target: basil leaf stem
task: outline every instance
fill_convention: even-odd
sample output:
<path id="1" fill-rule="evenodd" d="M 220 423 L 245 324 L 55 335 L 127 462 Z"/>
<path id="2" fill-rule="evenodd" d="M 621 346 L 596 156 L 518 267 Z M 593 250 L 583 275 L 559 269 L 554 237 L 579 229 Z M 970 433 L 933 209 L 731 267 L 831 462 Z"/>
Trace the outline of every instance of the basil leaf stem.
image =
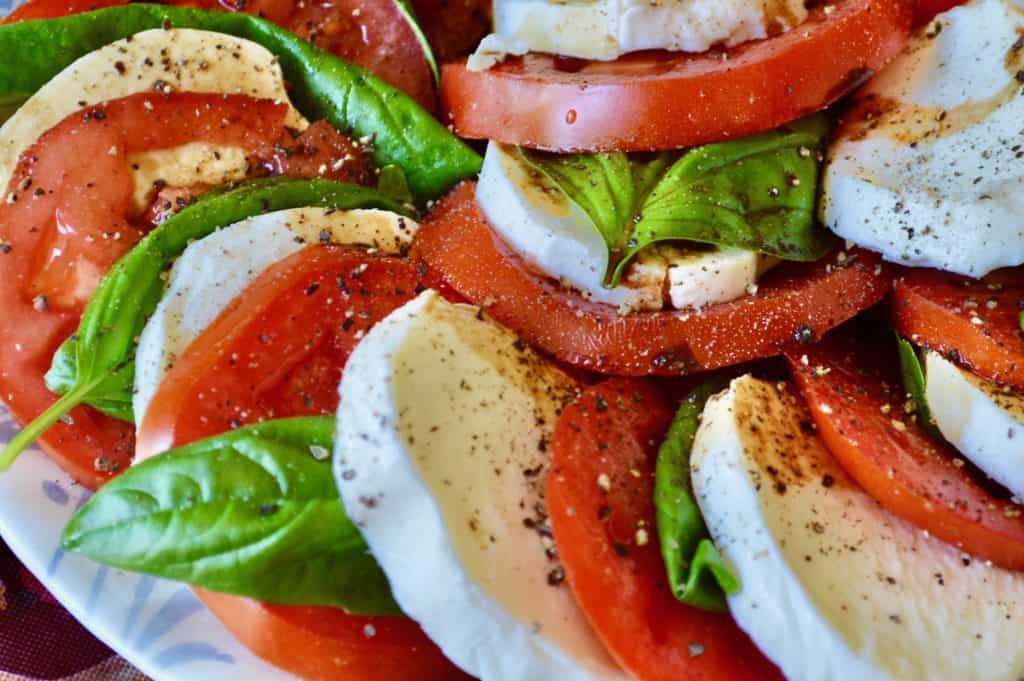
<path id="1" fill-rule="evenodd" d="M 659 540 L 670 588 L 677 600 L 700 609 L 723 612 L 728 610 L 724 595 L 736 593 L 740 587 L 737 577 L 711 540 L 694 497 L 690 475 L 690 455 L 704 405 L 711 396 L 728 386 L 723 379 L 711 379 L 694 390 L 686 397 L 676 414 L 657 456 L 654 499 Z"/>
<path id="2" fill-rule="evenodd" d="M 247 218 L 267 212 L 307 206 L 343 210 L 355 208 L 377 208 L 409 215 L 406 208 L 368 188 L 325 180 L 300 180 L 289 178 L 265 178 L 210 192 L 157 227 L 116 263 L 100 282 L 84 310 L 77 332 L 59 347 L 46 378 L 48 387 L 64 396 L 0 451 L 0 471 L 5 470 L 34 439 L 78 404 L 86 403 L 116 417 L 131 419 L 131 395 L 134 373 L 133 361 L 136 340 L 162 296 L 164 288 L 163 274 L 192 241 Z"/>
<path id="3" fill-rule="evenodd" d="M 110 566 L 179 581 L 215 591 L 249 597 L 270 603 L 340 607 L 351 613 L 370 615 L 401 614 L 391 595 L 387 579 L 374 560 L 355 525 L 347 518 L 332 475 L 330 459 L 334 426 L 333 416 L 282 419 L 242 428 L 180 447 L 132 466 L 93 495 L 64 528 L 63 547 Z"/>

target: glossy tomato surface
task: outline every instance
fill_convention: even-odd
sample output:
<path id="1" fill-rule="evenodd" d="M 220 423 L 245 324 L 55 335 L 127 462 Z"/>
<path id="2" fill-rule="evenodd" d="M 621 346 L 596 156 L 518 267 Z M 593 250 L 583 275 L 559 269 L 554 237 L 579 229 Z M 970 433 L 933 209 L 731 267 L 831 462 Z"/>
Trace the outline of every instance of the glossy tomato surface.
<path id="1" fill-rule="evenodd" d="M 137 152 L 174 147 L 193 142 L 242 147 L 256 158 L 273 159 L 281 143 L 295 144 L 284 126 L 286 106 L 241 96 L 144 93 L 78 111 L 47 132 L 23 154 L 0 203 L 0 296 L 4 301 L 0 330 L 0 397 L 20 423 L 31 421 L 57 399 L 42 381 L 57 347 L 76 330 L 83 307 L 104 272 L 139 239 L 148 227 L 146 216 L 133 216 L 131 206 L 134 184 L 128 155 Z M 39 442 L 74 479 L 94 489 L 130 461 L 134 444 L 132 427 L 81 406 L 45 433 Z"/>
<path id="2" fill-rule="evenodd" d="M 952 447 L 930 436 L 908 411 L 908 398 L 902 386 L 895 341 L 885 330 L 851 333 L 848 326 L 810 348 L 786 356 L 822 439 L 848 474 L 889 511 L 969 554 L 1013 570 L 1024 569 L 1024 515 L 1008 494 L 975 470 Z"/>
<path id="3" fill-rule="evenodd" d="M 587 301 L 534 271 L 497 239 L 475 201 L 473 183 L 463 183 L 444 198 L 424 221 L 414 244 L 413 253 L 432 266 L 448 285 L 530 343 L 558 359 L 595 372 L 620 375 L 679 375 L 718 368 L 780 354 L 784 349 L 812 341 L 830 329 L 881 300 L 889 289 L 889 276 L 876 255 L 861 251 L 826 258 L 815 264 L 784 264 L 763 278 L 756 294 L 691 313 L 673 311 L 620 314 L 615 308 Z"/>
<path id="4" fill-rule="evenodd" d="M 728 615 L 703 611 L 677 602 L 668 588 L 658 547 L 653 505 L 654 459 L 674 413 L 674 404 L 648 383 L 640 380 L 613 379 L 587 389 L 560 417 L 551 442 L 552 460 L 547 486 L 548 507 L 554 539 L 569 582 L 581 608 L 616 660 L 639 681 L 765 681 L 783 678 L 775 667 L 761 654 Z"/>
<path id="5" fill-rule="evenodd" d="M 829 105 L 856 87 L 901 52 L 909 34 L 913 11 L 912 0 L 840 0 L 817 5 L 805 23 L 782 35 L 730 49 L 697 54 L 655 52 L 630 54 L 611 62 L 585 61 L 537 53 L 511 59 L 488 71 L 472 72 L 463 63 L 447 64 L 442 72 L 441 103 L 459 135 L 555 151 L 639 151 L 673 149 L 744 136 L 771 129 Z"/>
<path id="6" fill-rule="evenodd" d="M 396 258 L 369 255 L 361 249 L 319 245 L 306 247 L 265 271 L 190 344 L 157 390 L 138 430 L 139 454 L 143 456 L 252 423 L 274 418 L 334 413 L 338 400 L 337 386 L 350 351 L 372 325 L 412 297 L 425 285 L 425 268 Z M 303 678 L 319 681 L 438 681 L 468 678 L 447 661 L 416 624 L 406 618 L 353 616 L 334 608 L 269 605 L 241 597 L 198 591 L 200 598 L 241 642 L 270 663 Z"/>
<path id="7" fill-rule="evenodd" d="M 1024 391 L 1024 332 L 1021 327 L 1021 315 L 1024 310 L 1024 270 L 1017 268 L 985 282 L 933 270 L 909 270 L 895 280 L 892 307 L 894 324 L 898 332 L 918 345 L 930 348 L 988 380 Z"/>

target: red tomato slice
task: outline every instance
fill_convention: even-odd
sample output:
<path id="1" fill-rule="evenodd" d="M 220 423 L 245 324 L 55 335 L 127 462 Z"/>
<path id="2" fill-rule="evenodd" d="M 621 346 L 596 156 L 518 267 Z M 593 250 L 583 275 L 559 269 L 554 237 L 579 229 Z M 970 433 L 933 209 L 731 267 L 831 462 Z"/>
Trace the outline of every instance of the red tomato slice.
<path id="1" fill-rule="evenodd" d="M 645 381 L 613 379 L 586 390 L 560 417 L 551 441 L 552 461 L 547 484 L 548 509 L 555 543 L 571 588 L 591 624 L 620 665 L 641 681 L 748 681 L 783 678 L 727 615 L 703 611 L 678 603 L 668 590 L 657 542 L 653 502 L 654 457 L 673 415 L 672 403 Z M 596 481 L 606 475 L 611 484 L 606 493 Z"/>
<path id="2" fill-rule="evenodd" d="M 453 667 L 413 621 L 402 617 L 363 617 L 348 615 L 339 609 L 269 605 L 254 600 L 195 589 L 197 595 L 239 641 L 263 659 L 308 681 L 462 681 L 472 678 Z"/>
<path id="3" fill-rule="evenodd" d="M 298 145 L 283 126 L 286 110 L 284 105 L 238 96 L 145 93 L 76 112 L 47 133 L 23 155 L 0 204 L 0 297 L 5 303 L 0 322 L 0 397 L 19 421 L 31 421 L 55 400 L 42 381 L 55 349 L 76 329 L 83 306 L 104 271 L 140 238 L 145 225 L 136 223 L 129 212 L 133 185 L 127 154 L 197 142 L 239 146 L 251 151 L 255 160 L 273 165 L 276 154 L 288 153 L 280 144 Z M 69 421 L 53 426 L 39 441 L 71 476 L 93 489 L 130 461 L 133 445 L 131 427 L 84 408 L 73 409 Z"/>
<path id="4" fill-rule="evenodd" d="M 847 472 L 886 509 L 965 552 L 1013 570 L 1024 569 L 1024 516 L 1005 494 L 968 465 L 953 448 L 932 438 L 904 412 L 906 400 L 898 367 L 895 343 L 877 334 L 865 335 L 834 333 L 815 346 L 786 355 L 823 440 Z"/>
<path id="5" fill-rule="evenodd" d="M 3 24 L 35 19 L 45 19 L 75 14 L 118 5 L 127 4 L 128 0 L 30 0 L 15 9 L 0 21 Z"/>
<path id="6" fill-rule="evenodd" d="M 465 56 L 475 50 L 481 39 L 490 31 L 492 10 L 490 0 L 411 0 L 419 24 L 433 49 L 436 59 L 442 63 Z"/>
<path id="7" fill-rule="evenodd" d="M 140 457 L 268 418 L 333 413 L 338 405 L 337 386 L 348 355 L 367 329 L 413 296 L 425 285 L 426 268 L 395 258 L 371 256 L 358 249 L 311 245 L 263 272 L 184 352 L 158 389 L 138 431 Z M 233 596 L 199 592 L 201 598 L 242 643 L 264 659 L 302 678 L 329 681 L 376 681 L 468 678 L 449 663 L 412 621 L 394 617 L 356 617 L 334 608 L 273 606 Z"/>
<path id="8" fill-rule="evenodd" d="M 166 0 L 163 4 L 242 12 L 264 17 L 320 47 L 364 68 L 408 94 L 430 112 L 436 105 L 434 78 L 429 62 L 415 32 L 394 0 Z M 128 4 L 131 0 L 29 0 L 2 22 L 9 23 L 30 19 L 54 18 L 112 6 Z"/>
<path id="9" fill-rule="evenodd" d="M 261 274 L 219 317 L 193 341 L 163 380 L 139 426 L 137 452 L 140 457 L 155 454 L 174 446 L 271 418 L 334 413 L 338 403 L 337 388 L 345 361 L 360 338 L 379 320 L 415 296 L 424 287 L 423 268 L 396 258 L 370 256 L 361 250 L 315 246 L 300 251 Z"/>
<path id="10" fill-rule="evenodd" d="M 986 283 L 932 270 L 909 270 L 894 282 L 893 309 L 894 324 L 898 332 L 912 341 L 942 354 L 988 380 L 1024 391 L 1024 333 L 1021 329 L 1019 317 L 1024 307 L 1024 271 L 1017 270 L 1007 277 L 1005 283 Z"/>
<path id="11" fill-rule="evenodd" d="M 718 368 L 778 354 L 784 349 L 812 339 L 881 300 L 890 286 L 887 273 L 877 256 L 860 250 L 846 257 L 841 267 L 832 256 L 814 265 L 786 264 L 769 273 L 760 283 L 757 294 L 688 315 L 677 311 L 620 315 L 614 308 L 590 302 L 533 271 L 496 239 L 475 201 L 473 183 L 464 183 L 451 192 L 426 218 L 414 244 L 414 253 L 435 268 L 451 287 L 525 339 L 560 360 L 597 372 L 621 375 L 676 375 Z"/>
<path id="12" fill-rule="evenodd" d="M 556 151 L 642 151 L 681 148 L 770 130 L 833 103 L 899 54 L 909 34 L 913 5 L 910 0 L 842 0 L 817 5 L 805 24 L 778 37 L 697 55 L 661 52 L 636 53 L 612 62 L 590 62 L 538 54 L 512 59 L 488 71 L 470 72 L 463 63 L 445 65 L 442 75 L 441 103 L 459 135 Z"/>
<path id="13" fill-rule="evenodd" d="M 915 25 L 922 25 L 933 19 L 936 15 L 947 11 L 957 6 L 964 4 L 967 0 L 918 0 L 915 10 Z"/>

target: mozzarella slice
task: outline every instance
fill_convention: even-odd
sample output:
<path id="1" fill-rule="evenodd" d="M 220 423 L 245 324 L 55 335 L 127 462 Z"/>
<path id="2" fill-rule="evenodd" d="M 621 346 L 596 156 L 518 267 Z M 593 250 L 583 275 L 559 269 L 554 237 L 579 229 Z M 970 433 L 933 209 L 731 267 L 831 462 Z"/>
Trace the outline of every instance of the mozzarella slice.
<path id="1" fill-rule="evenodd" d="M 926 382 L 926 397 L 935 423 L 946 439 L 983 472 L 1007 488 L 1018 498 L 1024 499 L 1024 397 L 1004 391 L 997 386 L 958 367 L 935 352 L 928 351 L 925 358 Z"/>
<path id="2" fill-rule="evenodd" d="M 716 45 L 735 45 L 791 29 L 804 21 L 808 14 L 804 0 L 781 0 L 770 2 L 759 0 L 585 0 L 581 2 L 552 2 L 548 0 L 496 0 L 494 7 L 495 30 L 498 35 L 521 41 L 532 51 L 597 60 L 611 60 L 630 52 L 653 49 L 689 52 L 703 52 Z"/>
<path id="3" fill-rule="evenodd" d="M 307 126 L 306 119 L 291 105 L 277 57 L 259 44 L 229 35 L 192 29 L 157 29 L 142 32 L 84 55 L 54 77 L 22 105 L 0 128 L 0 186 L 6 187 L 20 155 L 42 135 L 69 115 L 85 107 L 142 92 L 152 92 L 156 83 L 175 91 L 238 94 L 290 103 L 286 125 L 301 130 Z M 232 181 L 245 178 L 246 156 L 241 150 L 198 144 L 176 150 L 164 150 L 133 155 L 128 160 L 141 168 L 136 177 L 135 209 L 141 210 L 156 178 L 181 186 L 222 179 Z M 214 151 L 220 152 L 221 159 L 210 159 Z"/>
<path id="4" fill-rule="evenodd" d="M 938 681 L 1018 681 L 1024 674 L 1024 576 L 970 558 L 888 513 L 846 476 L 819 439 L 807 431 L 808 414 L 796 394 L 748 376 L 734 380 L 728 390 L 708 402 L 693 448 L 692 471 L 694 487 L 711 536 L 737 571 L 742 588 L 728 603 L 735 620 L 790 681 Z"/>
<path id="5" fill-rule="evenodd" d="M 607 247 L 584 213 L 554 184 L 520 158 L 513 148 L 491 142 L 488 147 L 477 187 L 477 201 L 494 230 L 532 266 L 594 301 L 619 307 L 624 312 L 636 310 L 659 310 L 668 305 L 678 309 L 695 308 L 736 299 L 755 286 L 759 276 L 778 260 L 748 251 L 695 246 L 690 248 L 675 244 L 656 244 L 642 251 L 627 269 L 619 286 L 607 289 L 603 284 L 608 262 Z"/>
<path id="6" fill-rule="evenodd" d="M 557 567 L 548 556 L 539 532 L 526 526 L 542 508 L 546 445 L 561 407 L 575 396 L 575 383 L 473 307 L 447 303 L 435 292 L 427 291 L 377 324 L 351 354 L 341 382 L 334 462 L 336 479 L 345 507 L 387 575 L 397 602 L 460 668 L 486 681 L 625 679 L 591 631 L 566 585 L 549 586 L 549 576 Z"/>
<path id="7" fill-rule="evenodd" d="M 385 253 L 397 254 L 408 248 L 418 227 L 415 222 L 394 213 L 372 209 L 341 211 L 318 208 L 297 208 L 260 215 L 227 227 L 189 245 L 171 270 L 164 295 L 140 336 L 136 357 L 133 407 L 137 423 L 141 421 L 160 382 L 189 344 L 263 271 L 309 244 L 323 242 L 363 245 Z"/>
<path id="8" fill-rule="evenodd" d="M 978 278 L 997 268 L 1024 263 L 1024 169 L 1021 128 L 1024 117 L 1024 84 L 1019 77 L 1024 67 L 1024 50 L 1020 46 L 1024 15 L 1015 0 L 976 0 L 947 13 L 913 37 L 904 55 L 871 81 L 858 97 L 865 107 L 832 147 L 824 177 L 823 221 L 840 236 L 883 254 L 886 259 L 903 264 L 938 268 Z"/>

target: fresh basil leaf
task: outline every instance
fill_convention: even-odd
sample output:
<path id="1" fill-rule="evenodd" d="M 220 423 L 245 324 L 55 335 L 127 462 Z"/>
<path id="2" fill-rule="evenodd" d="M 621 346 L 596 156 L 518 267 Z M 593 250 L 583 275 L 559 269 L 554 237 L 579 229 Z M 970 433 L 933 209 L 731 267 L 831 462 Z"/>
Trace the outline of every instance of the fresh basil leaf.
<path id="1" fill-rule="evenodd" d="M 944 437 L 934 422 L 927 401 L 925 389 L 926 387 L 925 378 L 916 349 L 913 344 L 901 337 L 897 337 L 899 357 L 904 389 L 912 402 L 912 411 L 917 417 L 918 423 L 923 426 L 928 433 L 944 442 Z"/>
<path id="2" fill-rule="evenodd" d="M 430 68 L 436 85 L 440 83 L 440 74 L 436 59 L 432 48 L 417 19 L 411 0 L 395 0 L 396 5 L 406 20 L 413 31 L 419 43 Z"/>
<path id="3" fill-rule="evenodd" d="M 607 245 L 609 256 L 605 280 L 611 286 L 617 285 L 631 259 L 644 248 L 661 241 L 678 240 L 756 251 L 788 260 L 815 261 L 836 247 L 838 239 L 816 223 L 815 212 L 819 162 L 818 154 L 828 130 L 824 115 L 816 115 L 772 131 L 741 139 L 699 146 L 681 153 L 641 154 L 608 153 L 559 155 L 520 149 L 520 154 L 560 188 L 589 218 Z"/>
<path id="4" fill-rule="evenodd" d="M 133 466 L 107 484 L 83 506 L 64 529 L 63 549 L 76 552 L 113 567 L 176 580 L 211 590 L 249 597 L 270 603 L 340 607 L 351 613 L 374 615 L 400 614 L 382 570 L 377 566 L 359 532 L 346 515 L 336 489 L 327 452 L 332 451 L 333 417 L 305 417 L 265 422 L 180 447 Z"/>
<path id="5" fill-rule="evenodd" d="M 338 209 L 377 208 L 408 214 L 406 209 L 369 188 L 319 179 L 265 178 L 210 192 L 166 221 L 151 232 L 115 264 L 98 285 L 83 313 L 77 332 L 58 349 L 47 377 L 47 385 L 64 393 L 57 402 L 15 436 L 0 453 L 0 471 L 6 470 L 18 455 L 43 432 L 77 405 L 86 403 L 119 418 L 130 416 L 131 393 L 134 372 L 131 366 L 136 340 L 159 301 L 164 289 L 163 273 L 193 240 L 201 238 L 221 228 L 262 213 L 306 206 Z"/>
<path id="6" fill-rule="evenodd" d="M 377 191 L 382 195 L 405 206 L 411 210 L 416 210 L 413 204 L 414 199 L 411 193 L 404 173 L 398 166 L 391 165 L 381 168 L 378 176 Z"/>
<path id="7" fill-rule="evenodd" d="M 724 612 L 728 609 L 724 595 L 736 593 L 740 587 L 737 577 L 711 541 L 693 493 L 690 472 L 690 456 L 701 413 L 708 398 L 728 386 L 724 380 L 711 379 L 691 392 L 683 402 L 676 414 L 657 456 L 654 498 L 658 534 L 670 589 L 678 601 L 701 609 Z"/>
<path id="8" fill-rule="evenodd" d="M 1018 323 L 1021 330 L 1024 331 L 1024 310 L 1019 313 L 1018 319 Z"/>
<path id="9" fill-rule="evenodd" d="M 402 168 L 419 205 L 438 197 L 456 183 L 479 172 L 481 160 L 478 155 L 405 94 L 358 67 L 344 61 L 264 19 L 246 14 L 147 4 L 132 4 L 57 18 L 0 25 L 0 98 L 36 91 L 61 70 L 86 53 L 144 30 L 170 25 L 225 33 L 257 42 L 277 56 L 296 107 L 311 119 L 327 119 L 339 130 L 373 138 L 373 156 L 380 167 L 393 164 Z"/>

